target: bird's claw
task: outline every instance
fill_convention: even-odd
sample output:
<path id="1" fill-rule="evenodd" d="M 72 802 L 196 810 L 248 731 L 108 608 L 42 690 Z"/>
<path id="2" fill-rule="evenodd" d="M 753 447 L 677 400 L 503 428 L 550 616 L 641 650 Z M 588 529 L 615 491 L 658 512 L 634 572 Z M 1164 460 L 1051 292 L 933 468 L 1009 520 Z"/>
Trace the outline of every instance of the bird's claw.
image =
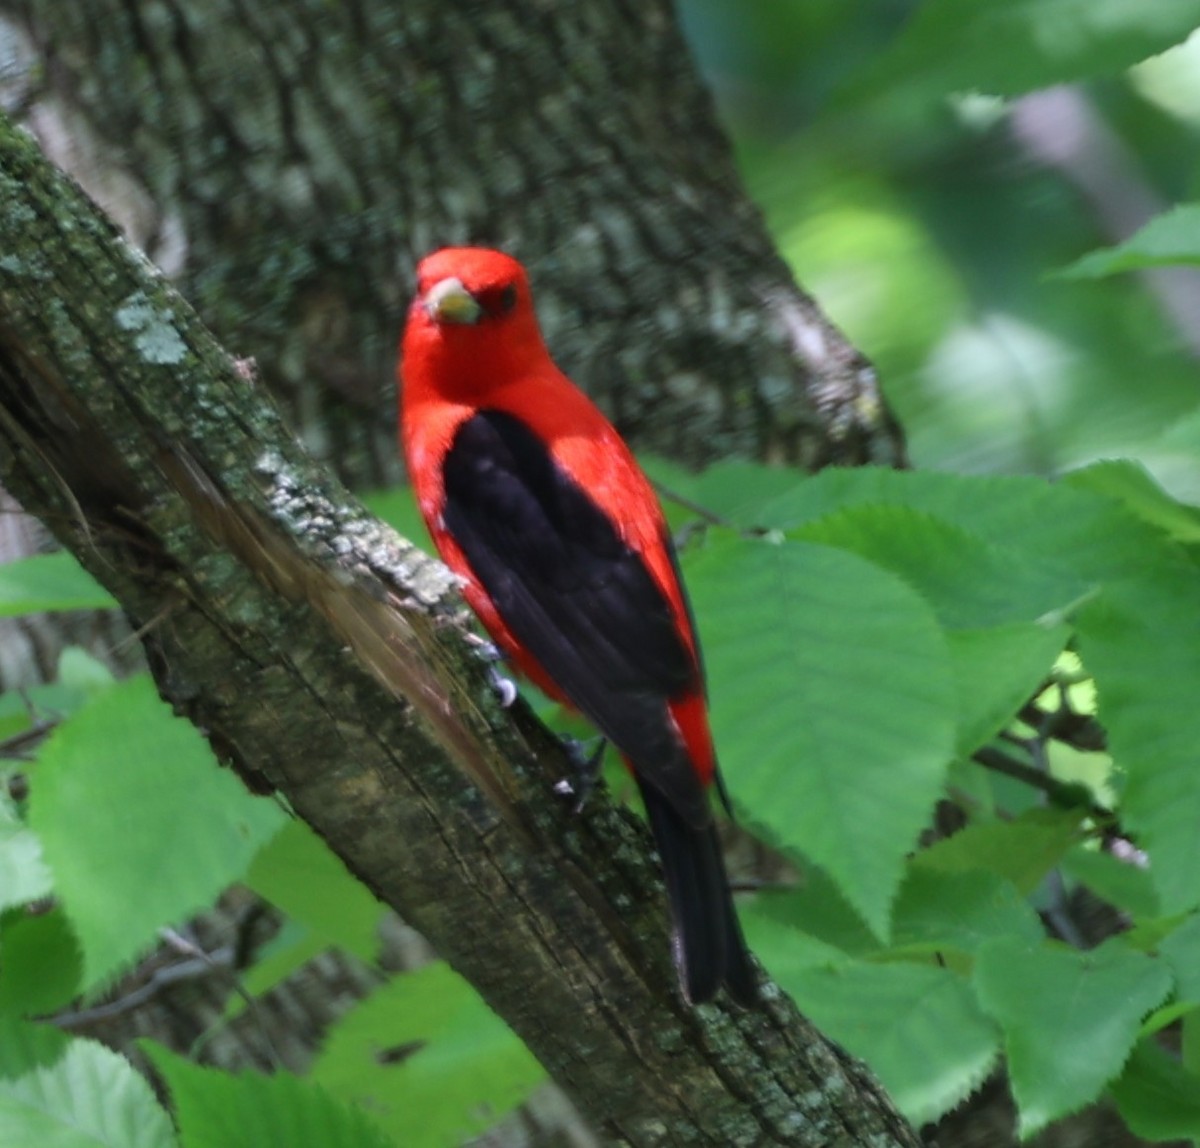
<path id="1" fill-rule="evenodd" d="M 501 708 L 506 709 L 511 707 L 517 699 L 519 689 L 513 680 L 505 676 L 493 665 L 488 668 L 489 682 L 495 693 Z"/>
<path id="2" fill-rule="evenodd" d="M 601 736 L 591 746 L 573 738 L 561 739 L 568 758 L 572 766 L 572 777 L 562 778 L 554 785 L 554 791 L 561 796 L 575 798 L 573 812 L 577 814 L 582 811 L 599 777 L 603 759 L 608 743 L 607 739 Z"/>
<path id="3" fill-rule="evenodd" d="M 470 632 L 467 636 L 468 642 L 475 647 L 481 659 L 488 663 L 488 679 L 501 707 L 505 709 L 510 708 L 518 697 L 518 688 L 514 681 L 503 674 L 497 666 L 504 661 L 504 655 L 495 644 Z"/>

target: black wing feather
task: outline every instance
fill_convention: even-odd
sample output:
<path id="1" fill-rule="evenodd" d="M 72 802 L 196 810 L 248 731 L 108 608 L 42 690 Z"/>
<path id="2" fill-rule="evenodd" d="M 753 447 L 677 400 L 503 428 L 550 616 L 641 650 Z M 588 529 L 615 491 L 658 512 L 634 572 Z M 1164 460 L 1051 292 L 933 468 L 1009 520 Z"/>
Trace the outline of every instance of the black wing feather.
<path id="1" fill-rule="evenodd" d="M 668 699 L 702 688 L 698 664 L 679 634 L 669 603 L 639 555 L 625 543 L 608 517 L 555 461 L 544 444 L 520 418 L 486 409 L 461 424 L 443 464 L 445 524 L 510 630 L 566 695 L 668 800 L 687 822 L 698 827 L 712 823 L 707 798 L 667 709 Z"/>

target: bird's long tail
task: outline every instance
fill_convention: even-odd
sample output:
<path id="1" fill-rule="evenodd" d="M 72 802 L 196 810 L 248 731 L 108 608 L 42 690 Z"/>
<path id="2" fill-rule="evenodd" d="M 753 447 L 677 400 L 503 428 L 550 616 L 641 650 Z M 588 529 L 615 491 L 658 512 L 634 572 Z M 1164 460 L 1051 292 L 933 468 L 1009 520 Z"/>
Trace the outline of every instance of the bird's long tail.
<path id="1" fill-rule="evenodd" d="M 689 999 L 695 1004 L 710 1000 L 724 984 L 734 999 L 745 1006 L 753 1005 L 757 998 L 757 977 L 739 925 L 728 883 L 715 821 L 699 828 L 689 824 L 660 792 L 648 784 L 639 784 L 661 860 L 675 931 L 677 964 Z"/>

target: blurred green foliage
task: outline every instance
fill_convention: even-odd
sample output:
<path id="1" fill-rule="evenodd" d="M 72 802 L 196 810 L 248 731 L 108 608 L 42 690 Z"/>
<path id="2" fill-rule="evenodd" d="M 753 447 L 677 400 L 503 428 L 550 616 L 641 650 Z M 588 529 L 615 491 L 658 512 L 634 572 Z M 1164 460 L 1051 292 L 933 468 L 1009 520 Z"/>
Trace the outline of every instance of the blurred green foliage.
<path id="1" fill-rule="evenodd" d="M 1109 222 L 1112 214 L 1195 197 L 1200 174 L 1200 36 L 1159 58 L 1125 67 L 1182 39 L 1200 18 L 1193 0 L 1100 3 L 877 0 L 681 0 L 680 13 L 737 146 L 742 170 L 797 278 L 877 365 L 887 394 L 906 428 L 915 465 L 957 471 L 1055 474 L 1103 456 L 1139 457 L 1174 494 L 1200 501 L 1200 468 L 1190 447 L 1171 438 L 1172 427 L 1200 402 L 1191 338 L 1200 325 L 1197 282 L 1163 285 L 1194 322 L 1171 316 L 1143 278 L 1131 275 L 1096 281 L 1058 279 L 1053 273 L 1086 253 L 1126 237 Z M 1025 143 L 1016 125 L 1036 113 L 1053 144 L 1067 145 L 1071 128 L 1019 96 L 1027 88 L 1079 75 L 1097 77 L 1072 91 L 1120 148 L 1051 168 Z M 1090 170 L 1100 192 L 1081 186 Z"/>

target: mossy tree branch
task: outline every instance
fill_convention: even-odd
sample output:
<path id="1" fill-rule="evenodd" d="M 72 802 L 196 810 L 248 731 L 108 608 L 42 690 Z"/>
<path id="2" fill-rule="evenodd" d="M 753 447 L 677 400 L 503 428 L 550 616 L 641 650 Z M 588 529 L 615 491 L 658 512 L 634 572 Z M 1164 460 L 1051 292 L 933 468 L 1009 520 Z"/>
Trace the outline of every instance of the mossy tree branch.
<path id="1" fill-rule="evenodd" d="M 550 782 L 566 768 L 556 741 L 521 707 L 500 711 L 464 636 L 457 593 L 443 569 L 376 522 L 302 452 L 246 368 L 223 351 L 184 302 L 72 184 L 48 165 L 27 136 L 0 124 L 0 478 L 116 596 L 139 631 L 162 694 L 202 728 L 225 761 L 277 788 L 369 887 L 424 933 L 519 1034 L 597 1128 L 619 1144 L 915 1145 L 913 1136 L 863 1069 L 820 1038 L 773 987 L 758 1011 L 683 1005 L 675 988 L 655 867 L 638 823 L 599 795 L 581 817 L 550 797 Z"/>

